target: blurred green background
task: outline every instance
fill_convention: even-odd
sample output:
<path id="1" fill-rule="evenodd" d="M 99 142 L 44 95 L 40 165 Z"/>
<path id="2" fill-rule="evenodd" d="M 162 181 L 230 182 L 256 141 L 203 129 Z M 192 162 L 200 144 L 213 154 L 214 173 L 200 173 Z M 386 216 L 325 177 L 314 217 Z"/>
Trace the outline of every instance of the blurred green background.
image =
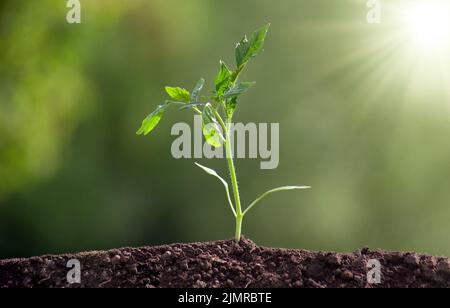
<path id="1" fill-rule="evenodd" d="M 230 0 L 129 0 L 82 1 L 82 25 L 66 24 L 66 0 L 1 0 L 0 5 L 0 258 L 178 242 L 203 241 L 231 238 L 234 233 L 234 224 L 220 183 L 194 166 L 194 160 L 174 160 L 170 153 L 172 124 L 181 121 L 192 123 L 192 114 L 171 109 L 151 135 L 145 138 L 134 135 L 143 117 L 166 98 L 163 88 L 166 84 L 192 88 L 199 76 L 207 78 L 210 90 L 221 58 L 232 65 L 235 44 L 242 36 L 270 21 L 272 25 L 263 53 L 250 64 L 243 79 L 257 80 L 257 85 L 241 99 L 236 116 L 236 122 L 280 122 L 280 166 L 274 170 L 259 170 L 259 160 L 238 160 L 237 165 L 243 201 L 247 204 L 266 189 L 287 184 L 312 185 L 311 191 L 284 193 L 272 196 L 244 220 L 244 234 L 261 245 L 320 250 L 352 251 L 363 246 L 396 250 L 412 250 L 450 256 L 450 137 L 449 67 L 436 60 L 437 56 L 412 51 L 399 29 L 402 25 L 386 12 L 381 25 L 369 25 L 366 20 L 366 1 L 302 0 Z M 206 165 L 226 174 L 226 162 L 201 160 Z M 448 55 L 439 59 L 449 64 Z"/>

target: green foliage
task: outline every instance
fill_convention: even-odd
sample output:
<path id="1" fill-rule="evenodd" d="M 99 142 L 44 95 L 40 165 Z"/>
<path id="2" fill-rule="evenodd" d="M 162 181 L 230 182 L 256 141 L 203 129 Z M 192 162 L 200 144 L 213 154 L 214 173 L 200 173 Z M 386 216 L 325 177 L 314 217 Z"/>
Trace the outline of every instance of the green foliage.
<path id="1" fill-rule="evenodd" d="M 165 103 L 167 104 L 157 106 L 156 110 L 154 111 L 146 117 L 143 121 L 141 126 L 137 132 L 138 135 L 146 135 L 150 133 L 157 125 L 160 121 L 169 103 Z"/>
<path id="2" fill-rule="evenodd" d="M 168 105 L 177 103 L 183 105 L 180 109 L 191 109 L 202 115 L 202 130 L 206 140 L 212 147 L 221 147 L 223 143 L 226 147 L 228 167 L 230 173 L 234 199 L 234 205 L 231 199 L 228 183 L 213 170 L 196 163 L 196 165 L 209 174 L 219 179 L 225 187 L 228 201 L 236 220 L 236 229 L 235 238 L 238 242 L 241 237 L 241 228 L 243 217 L 260 201 L 267 196 L 275 192 L 290 190 L 308 189 L 308 186 L 286 186 L 270 190 L 260 196 L 243 211 L 241 204 L 235 168 L 231 152 L 230 140 L 231 132 L 231 122 L 239 97 L 253 86 L 256 82 L 238 82 L 239 76 L 249 61 L 262 51 L 264 43 L 270 24 L 268 24 L 252 34 L 249 40 L 246 35 L 235 47 L 236 70 L 232 71 L 220 60 L 220 68 L 215 80 L 215 89 L 210 101 L 202 102 L 200 94 L 206 82 L 202 77 L 197 83 L 191 93 L 181 87 L 166 87 L 166 92 L 177 102 L 168 101 L 163 105 L 158 106 L 150 115 L 145 118 L 137 133 L 146 135 L 156 127 Z M 223 117 L 219 112 L 220 107 L 224 113 Z"/>
<path id="3" fill-rule="evenodd" d="M 221 130 L 220 125 L 214 114 L 213 108 L 210 103 L 207 103 L 204 108 L 202 114 L 202 130 L 206 140 L 209 144 L 215 147 L 222 147 L 222 140 L 224 139 L 220 131 Z"/>
<path id="4" fill-rule="evenodd" d="M 225 109 L 226 111 L 227 117 L 232 118 L 233 115 L 235 111 L 237 103 L 237 97 L 235 97 L 231 99 L 224 100 Z"/>
<path id="5" fill-rule="evenodd" d="M 220 70 L 216 78 L 215 82 L 217 98 L 219 99 L 222 98 L 223 94 L 229 89 L 230 85 L 230 79 L 232 75 L 232 72 L 231 72 L 223 61 L 220 61 Z"/>
<path id="6" fill-rule="evenodd" d="M 250 89 L 255 83 L 256 82 L 242 82 L 232 87 L 234 88 L 227 90 L 223 96 L 223 98 L 227 99 L 231 99 L 236 98 Z"/>
<path id="7" fill-rule="evenodd" d="M 170 87 L 168 85 L 165 89 L 169 96 L 173 99 L 177 101 L 184 102 L 188 103 L 190 100 L 190 95 L 189 91 L 183 88 L 177 87 Z"/>
<path id="8" fill-rule="evenodd" d="M 252 58 L 258 55 L 262 49 L 265 41 L 266 36 L 270 26 L 270 24 L 268 24 L 256 31 L 251 35 L 250 40 L 245 35 L 237 45 L 235 51 L 235 56 L 236 62 L 238 69 L 243 66 Z"/>
<path id="9" fill-rule="evenodd" d="M 202 77 L 197 83 L 194 88 L 193 90 L 190 98 L 190 102 L 195 103 L 199 102 L 199 95 L 204 86 L 205 82 L 205 81 Z"/>

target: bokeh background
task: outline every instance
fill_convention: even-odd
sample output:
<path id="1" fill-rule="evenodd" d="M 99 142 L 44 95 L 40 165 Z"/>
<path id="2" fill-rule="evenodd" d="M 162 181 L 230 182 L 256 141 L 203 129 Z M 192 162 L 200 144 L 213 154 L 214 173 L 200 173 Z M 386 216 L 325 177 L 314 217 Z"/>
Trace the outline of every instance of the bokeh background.
<path id="1" fill-rule="evenodd" d="M 449 53 L 435 54 L 415 49 L 410 43 L 395 10 L 385 10 L 380 25 L 367 24 L 366 1 L 304 0 L 188 0 L 120 0 L 82 1 L 82 25 L 66 24 L 66 0 L 1 0 L 0 5 L 0 258 L 179 242 L 202 241 L 231 238 L 234 233 L 234 224 L 220 183 L 194 166 L 194 160 L 175 160 L 170 153 L 172 124 L 181 121 L 192 123 L 192 114 L 171 109 L 154 132 L 145 138 L 134 135 L 143 117 L 166 98 L 163 89 L 166 84 L 191 88 L 200 77 L 207 78 L 210 90 L 221 58 L 232 65 L 235 44 L 242 36 L 270 21 L 272 25 L 263 54 L 250 64 L 244 78 L 257 81 L 257 85 L 240 100 L 236 121 L 280 122 L 280 166 L 274 170 L 259 170 L 259 160 L 237 160 L 243 202 L 247 204 L 263 191 L 273 187 L 290 184 L 312 185 L 311 191 L 279 193 L 265 200 L 244 222 L 244 234 L 261 245 L 320 250 L 350 251 L 365 246 L 396 250 L 412 250 L 450 256 L 450 114 Z M 199 161 L 226 176 L 226 161 Z M 393 0 L 399 7 L 406 4 Z"/>

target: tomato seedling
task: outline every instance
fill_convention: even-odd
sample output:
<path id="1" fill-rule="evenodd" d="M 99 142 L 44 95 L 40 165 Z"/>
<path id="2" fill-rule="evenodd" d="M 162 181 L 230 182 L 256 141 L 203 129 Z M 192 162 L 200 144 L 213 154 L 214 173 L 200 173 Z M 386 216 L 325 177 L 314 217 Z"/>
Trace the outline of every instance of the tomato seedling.
<path id="1" fill-rule="evenodd" d="M 190 109 L 202 116 L 202 131 L 207 143 L 214 147 L 225 146 L 226 157 L 231 180 L 234 203 L 231 197 L 230 190 L 227 182 L 213 170 L 197 163 L 195 164 L 208 174 L 218 178 L 224 186 L 229 205 L 236 221 L 235 240 L 239 242 L 241 237 L 243 219 L 248 212 L 265 197 L 275 192 L 290 190 L 299 190 L 311 188 L 307 186 L 284 186 L 267 191 L 250 204 L 246 209 L 242 208 L 231 145 L 232 121 L 239 97 L 253 86 L 256 82 L 240 82 L 238 78 L 251 59 L 255 57 L 262 51 L 264 43 L 270 24 L 267 24 L 249 37 L 245 36 L 237 43 L 235 50 L 236 67 L 232 70 L 222 61 L 220 61 L 220 68 L 215 81 L 215 90 L 210 97 L 200 97 L 205 81 L 202 77 L 191 92 L 181 87 L 166 87 L 165 90 L 171 99 L 160 105 L 144 119 L 141 126 L 137 132 L 138 135 L 146 135 L 152 131 L 160 121 L 168 107 L 174 105 L 180 105 L 182 109 Z"/>

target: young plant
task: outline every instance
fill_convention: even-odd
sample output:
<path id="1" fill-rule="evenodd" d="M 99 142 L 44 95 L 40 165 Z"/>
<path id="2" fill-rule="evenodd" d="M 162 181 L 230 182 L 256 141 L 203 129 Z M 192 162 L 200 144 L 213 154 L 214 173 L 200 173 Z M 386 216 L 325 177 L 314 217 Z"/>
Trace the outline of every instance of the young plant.
<path id="1" fill-rule="evenodd" d="M 160 105 L 144 119 L 141 126 L 137 132 L 138 135 L 146 135 L 152 131 L 159 122 L 169 106 L 180 105 L 182 109 L 190 109 L 202 116 L 202 128 L 205 139 L 213 147 L 225 146 L 227 161 L 231 180 L 234 203 L 231 197 L 228 183 L 213 170 L 197 163 L 195 164 L 208 174 L 218 178 L 224 185 L 229 205 L 236 221 L 235 240 L 239 242 L 241 237 L 243 219 L 249 211 L 265 197 L 275 192 L 290 190 L 298 190 L 311 188 L 307 186 L 284 186 L 267 191 L 254 201 L 244 210 L 241 204 L 238 184 L 230 141 L 232 132 L 232 120 L 235 112 L 239 97 L 253 86 L 256 82 L 239 82 L 239 77 L 251 59 L 255 57 L 262 51 L 264 43 L 270 24 L 268 24 L 253 33 L 250 37 L 244 36 L 237 44 L 235 50 L 236 67 L 232 70 L 222 61 L 220 61 L 220 68 L 215 81 L 215 90 L 209 97 L 201 97 L 200 93 L 204 86 L 205 81 L 202 77 L 191 92 L 183 88 L 177 87 L 166 87 L 165 90 L 171 99 Z"/>

